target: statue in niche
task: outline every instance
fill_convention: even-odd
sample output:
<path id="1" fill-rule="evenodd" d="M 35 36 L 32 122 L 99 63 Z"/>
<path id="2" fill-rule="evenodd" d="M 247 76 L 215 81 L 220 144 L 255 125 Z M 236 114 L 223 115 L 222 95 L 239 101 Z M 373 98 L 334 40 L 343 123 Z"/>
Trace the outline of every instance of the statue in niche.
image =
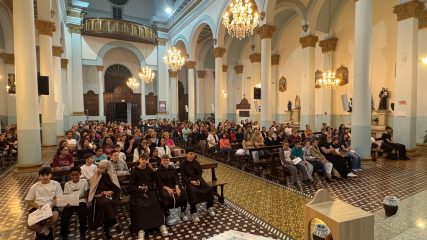
<path id="1" fill-rule="evenodd" d="M 287 89 L 287 80 L 286 78 L 282 76 L 279 80 L 279 92 L 285 92 Z"/>
<path id="2" fill-rule="evenodd" d="M 290 113 L 292 110 L 292 103 L 289 99 L 288 103 L 287 108 Z"/>
<path id="3" fill-rule="evenodd" d="M 300 98 L 297 94 L 295 100 L 295 107 L 296 109 L 300 109 L 301 105 L 300 104 Z"/>
<path id="4" fill-rule="evenodd" d="M 387 110 L 388 108 L 388 106 L 387 101 L 389 96 L 389 92 L 387 88 L 382 88 L 382 89 L 379 94 L 380 100 L 379 106 L 378 108 L 379 112 L 381 110 Z"/>

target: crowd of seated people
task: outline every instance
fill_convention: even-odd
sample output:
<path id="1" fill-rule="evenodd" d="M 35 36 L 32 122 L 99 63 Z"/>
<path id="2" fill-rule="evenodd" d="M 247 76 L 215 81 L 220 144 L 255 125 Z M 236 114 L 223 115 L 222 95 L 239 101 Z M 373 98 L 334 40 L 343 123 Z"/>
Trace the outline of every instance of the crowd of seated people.
<path id="1" fill-rule="evenodd" d="M 17 156 L 17 147 L 18 149 L 17 134 L 16 125 L 8 125 L 0 134 L 0 167 L 2 167 L 6 164 L 7 166 L 11 162 L 16 160 Z"/>

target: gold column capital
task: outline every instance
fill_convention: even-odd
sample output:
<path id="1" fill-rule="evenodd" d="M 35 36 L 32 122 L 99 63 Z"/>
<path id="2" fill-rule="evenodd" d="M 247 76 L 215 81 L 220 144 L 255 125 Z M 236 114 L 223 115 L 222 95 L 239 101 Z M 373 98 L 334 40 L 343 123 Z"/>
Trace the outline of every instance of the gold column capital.
<path id="1" fill-rule="evenodd" d="M 4 59 L 3 60 L 5 64 L 9 64 L 13 65 L 14 63 L 14 54 L 4 53 L 0 53 L 0 57 Z"/>
<path id="2" fill-rule="evenodd" d="M 260 36 L 260 38 L 261 40 L 267 38 L 272 38 L 273 33 L 276 31 L 276 27 L 274 25 L 264 24 L 256 29 L 256 34 L 257 32 Z"/>
<path id="3" fill-rule="evenodd" d="M 193 61 L 187 61 L 186 64 L 187 68 L 190 69 L 195 69 L 195 67 L 197 64 L 197 62 Z"/>
<path id="4" fill-rule="evenodd" d="M 52 46 L 52 52 L 53 56 L 60 57 L 61 57 L 61 55 L 63 52 L 63 48 L 59 46 Z"/>
<path id="5" fill-rule="evenodd" d="M 38 32 L 40 35 L 44 35 L 51 36 L 52 38 L 53 33 L 56 29 L 55 23 L 51 21 L 48 21 L 36 19 L 35 22 L 35 26 L 38 31 Z"/>
<path id="6" fill-rule="evenodd" d="M 236 74 L 240 74 L 243 73 L 243 65 L 236 65 L 235 67 L 234 65 L 234 69 L 236 73 Z"/>
<path id="7" fill-rule="evenodd" d="M 61 68 L 67 68 L 68 63 L 68 59 L 61 59 Z"/>
<path id="8" fill-rule="evenodd" d="M 427 28 L 427 9 L 425 9 L 420 15 L 419 17 L 418 28 L 421 29 Z"/>
<path id="9" fill-rule="evenodd" d="M 200 70 L 198 71 L 197 72 L 198 78 L 205 78 L 207 73 L 208 72 L 204 70 Z"/>
<path id="10" fill-rule="evenodd" d="M 322 53 L 333 52 L 336 50 L 336 46 L 337 44 L 338 38 L 331 38 L 327 39 L 324 40 L 320 41 L 319 40 L 319 45 L 322 49 Z"/>
<path id="11" fill-rule="evenodd" d="M 70 32 L 72 33 L 76 33 L 81 34 L 82 28 L 84 28 L 80 25 L 69 24 L 71 25 L 67 25 L 69 29 Z"/>
<path id="12" fill-rule="evenodd" d="M 280 60 L 280 55 L 278 54 L 274 54 L 272 55 L 271 56 L 271 65 L 278 65 Z"/>
<path id="13" fill-rule="evenodd" d="M 223 72 L 227 72 L 228 70 L 228 65 L 222 65 L 222 70 Z"/>
<path id="14" fill-rule="evenodd" d="M 250 58 L 251 63 L 257 62 L 261 62 L 261 54 L 259 53 L 254 53 L 249 55 L 249 60 Z"/>
<path id="15" fill-rule="evenodd" d="M 424 9 L 424 3 L 421 2 L 417 0 L 413 0 L 411 1 L 394 6 L 393 13 L 397 14 L 397 21 L 402 21 L 411 18 L 419 18 L 419 17 Z"/>
<path id="16" fill-rule="evenodd" d="M 97 71 L 102 72 L 104 70 L 104 66 L 102 65 L 97 65 L 96 67 Z"/>
<path id="17" fill-rule="evenodd" d="M 318 40 L 318 36 L 312 35 L 307 35 L 309 36 L 302 37 L 299 39 L 300 45 L 301 43 L 302 48 L 313 47 L 315 47 Z"/>
<path id="18" fill-rule="evenodd" d="M 178 72 L 176 71 L 168 70 L 169 74 L 169 77 L 172 78 L 177 78 L 178 74 Z"/>
<path id="19" fill-rule="evenodd" d="M 226 49 L 225 48 L 217 47 L 213 49 L 213 51 L 215 58 L 222 58 L 224 54 L 226 51 Z"/>

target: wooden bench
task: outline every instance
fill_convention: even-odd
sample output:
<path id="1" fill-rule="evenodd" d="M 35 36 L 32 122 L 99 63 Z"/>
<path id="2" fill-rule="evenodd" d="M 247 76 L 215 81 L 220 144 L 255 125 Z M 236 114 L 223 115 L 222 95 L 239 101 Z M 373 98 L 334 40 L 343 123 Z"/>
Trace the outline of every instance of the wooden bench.
<path id="1" fill-rule="evenodd" d="M 254 173 L 254 174 L 261 175 L 261 171 L 259 170 L 260 168 L 264 169 L 268 169 L 270 167 L 274 167 L 276 164 L 276 158 L 280 159 L 279 150 L 282 146 L 280 145 L 275 145 L 271 146 L 267 146 L 254 148 L 247 149 L 249 150 L 249 157 L 250 161 L 247 170 Z M 268 151 L 269 153 L 262 156 L 259 156 L 259 160 L 255 160 L 253 157 L 253 152 L 257 152 L 255 151 Z"/>
<path id="2" fill-rule="evenodd" d="M 207 184 L 212 187 L 213 190 L 215 195 L 218 197 L 218 201 L 223 204 L 224 202 L 224 186 L 226 183 L 227 182 L 218 181 L 216 175 L 215 169 L 218 168 L 218 163 L 210 163 L 206 164 L 202 164 L 201 166 L 202 170 L 212 169 L 211 170 L 211 181 L 207 181 Z M 220 191 L 218 194 L 218 187 L 220 187 Z"/>

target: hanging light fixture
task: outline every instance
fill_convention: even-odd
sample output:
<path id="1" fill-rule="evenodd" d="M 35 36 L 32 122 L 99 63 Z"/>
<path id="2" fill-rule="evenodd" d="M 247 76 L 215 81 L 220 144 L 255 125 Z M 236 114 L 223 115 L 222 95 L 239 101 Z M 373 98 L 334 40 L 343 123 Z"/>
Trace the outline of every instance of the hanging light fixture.
<path id="1" fill-rule="evenodd" d="M 256 12 L 254 13 L 251 7 L 252 5 L 248 0 L 242 1 L 244 0 L 235 0 L 235 3 L 231 2 L 229 6 L 231 14 L 227 11 L 223 16 L 223 24 L 226 28 L 228 32 L 231 36 L 239 39 L 240 40 L 248 36 L 253 34 L 253 30 L 258 26 L 259 22 L 259 14 Z"/>
<path id="2" fill-rule="evenodd" d="M 338 87 L 340 83 L 340 79 L 336 77 L 336 73 L 332 70 L 331 63 L 331 57 L 329 52 L 328 54 L 329 68 L 331 68 L 322 74 L 322 78 L 318 79 L 318 81 L 316 85 L 318 85 L 321 87 L 328 87 L 333 88 Z M 328 38 L 329 40 L 330 24 L 330 8 L 331 0 L 327 0 L 330 2 L 328 2 L 329 6 L 328 7 Z"/>
<path id="3" fill-rule="evenodd" d="M 169 66 L 170 70 L 175 72 L 176 71 L 180 70 L 181 68 L 185 63 L 185 56 L 184 58 L 181 54 L 181 51 L 175 47 L 172 47 L 174 48 L 168 50 L 168 52 L 167 56 L 164 57 L 164 62 Z"/>
<path id="4" fill-rule="evenodd" d="M 147 84 L 151 83 L 154 79 L 155 78 L 155 74 L 153 70 L 150 67 L 146 66 L 145 67 L 141 69 L 138 75 L 139 77 L 140 78 Z M 146 54 L 145 56 L 149 56 L 147 54 L 147 45 L 145 46 Z"/>
<path id="5" fill-rule="evenodd" d="M 133 93 L 139 86 L 139 82 L 138 79 L 133 76 L 132 76 L 130 77 L 129 77 L 126 83 L 127 86 L 131 89 L 132 89 Z M 133 64 L 132 66 L 132 74 L 133 72 Z"/>

